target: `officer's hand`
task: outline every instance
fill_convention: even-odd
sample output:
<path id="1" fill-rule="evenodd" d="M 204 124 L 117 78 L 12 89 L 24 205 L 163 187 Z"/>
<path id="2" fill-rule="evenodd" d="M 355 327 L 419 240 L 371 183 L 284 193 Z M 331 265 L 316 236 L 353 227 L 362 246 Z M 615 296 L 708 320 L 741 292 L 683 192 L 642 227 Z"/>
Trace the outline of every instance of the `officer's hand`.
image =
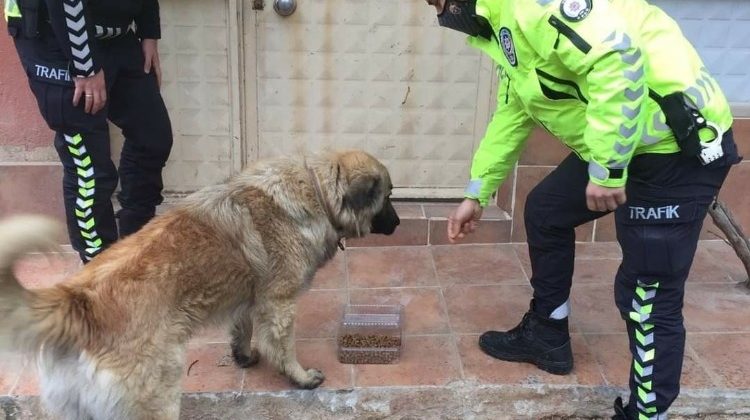
<path id="1" fill-rule="evenodd" d="M 148 74 L 153 69 L 157 78 L 157 82 L 159 87 L 161 86 L 161 78 L 162 76 L 158 51 L 158 41 L 155 39 L 143 39 L 141 44 L 144 57 L 144 72 Z"/>
<path id="2" fill-rule="evenodd" d="M 77 106 L 82 95 L 85 98 L 84 107 L 85 112 L 91 114 L 95 114 L 101 110 L 106 104 L 107 96 L 104 72 L 105 71 L 101 70 L 93 76 L 83 78 L 78 76 L 74 81 L 75 87 L 73 98 L 73 106 Z"/>
<path id="3" fill-rule="evenodd" d="M 466 235 L 475 231 L 482 215 L 483 211 L 478 201 L 471 199 L 465 199 L 452 214 L 448 217 L 448 238 L 451 243 L 455 243 L 457 239 L 463 239 Z"/>
<path id="4" fill-rule="evenodd" d="M 626 197 L 625 188 L 612 188 L 600 186 L 589 181 L 586 191 L 587 206 L 589 210 L 602 212 L 609 211 L 613 211 L 620 205 L 624 204 L 626 201 Z"/>

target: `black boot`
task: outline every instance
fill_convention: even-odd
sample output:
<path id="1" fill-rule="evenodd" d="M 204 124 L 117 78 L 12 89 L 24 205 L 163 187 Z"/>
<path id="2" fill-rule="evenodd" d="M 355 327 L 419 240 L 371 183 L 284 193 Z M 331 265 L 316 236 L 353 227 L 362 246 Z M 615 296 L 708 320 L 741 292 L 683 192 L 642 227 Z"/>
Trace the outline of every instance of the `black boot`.
<path id="1" fill-rule="evenodd" d="M 628 407 L 623 405 L 622 400 L 619 396 L 614 403 L 614 407 L 615 415 L 611 417 L 611 420 L 628 420 L 631 418 L 628 414 Z"/>
<path id="2" fill-rule="evenodd" d="M 520 324 L 511 330 L 506 332 L 487 331 L 479 338 L 479 346 L 486 354 L 499 359 L 507 361 L 532 363 L 541 369 L 553 374 L 562 375 L 570 373 L 573 367 L 573 359 L 567 319 L 559 320 L 549 319 L 533 312 L 533 301 L 532 308 L 524 316 Z"/>

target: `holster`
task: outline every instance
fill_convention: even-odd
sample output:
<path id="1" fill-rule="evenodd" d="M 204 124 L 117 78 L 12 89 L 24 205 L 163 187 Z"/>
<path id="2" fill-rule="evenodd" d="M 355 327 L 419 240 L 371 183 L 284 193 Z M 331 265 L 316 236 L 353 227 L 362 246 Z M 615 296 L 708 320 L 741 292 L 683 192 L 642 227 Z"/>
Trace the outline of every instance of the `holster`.
<path id="1" fill-rule="evenodd" d="M 696 107 L 691 104 L 689 100 L 683 92 L 675 92 L 665 96 L 660 96 L 651 90 L 650 95 L 659 105 L 666 117 L 666 124 L 672 129 L 682 153 L 687 156 L 694 157 L 700 154 L 702 148 L 700 143 L 699 130 L 707 126 L 706 120 L 700 113 Z"/>

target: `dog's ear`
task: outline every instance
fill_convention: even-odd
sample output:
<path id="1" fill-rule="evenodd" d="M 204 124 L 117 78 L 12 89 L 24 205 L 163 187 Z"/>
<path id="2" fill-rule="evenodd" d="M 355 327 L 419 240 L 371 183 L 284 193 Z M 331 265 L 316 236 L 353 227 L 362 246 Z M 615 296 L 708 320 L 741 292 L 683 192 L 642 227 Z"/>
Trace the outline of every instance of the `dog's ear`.
<path id="1" fill-rule="evenodd" d="M 363 174 L 352 177 L 342 202 L 344 208 L 349 208 L 355 211 L 360 211 L 372 206 L 382 193 L 382 183 L 380 177 L 370 174 Z"/>

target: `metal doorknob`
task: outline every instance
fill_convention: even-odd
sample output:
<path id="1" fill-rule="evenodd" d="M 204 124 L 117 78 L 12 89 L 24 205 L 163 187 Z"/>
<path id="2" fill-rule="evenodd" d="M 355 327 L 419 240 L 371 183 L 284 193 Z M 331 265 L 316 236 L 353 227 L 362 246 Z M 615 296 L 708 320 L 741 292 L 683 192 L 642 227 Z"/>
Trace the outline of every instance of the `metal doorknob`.
<path id="1" fill-rule="evenodd" d="M 273 7 L 277 14 L 284 16 L 289 16 L 295 12 L 297 5 L 296 0 L 274 0 Z"/>

